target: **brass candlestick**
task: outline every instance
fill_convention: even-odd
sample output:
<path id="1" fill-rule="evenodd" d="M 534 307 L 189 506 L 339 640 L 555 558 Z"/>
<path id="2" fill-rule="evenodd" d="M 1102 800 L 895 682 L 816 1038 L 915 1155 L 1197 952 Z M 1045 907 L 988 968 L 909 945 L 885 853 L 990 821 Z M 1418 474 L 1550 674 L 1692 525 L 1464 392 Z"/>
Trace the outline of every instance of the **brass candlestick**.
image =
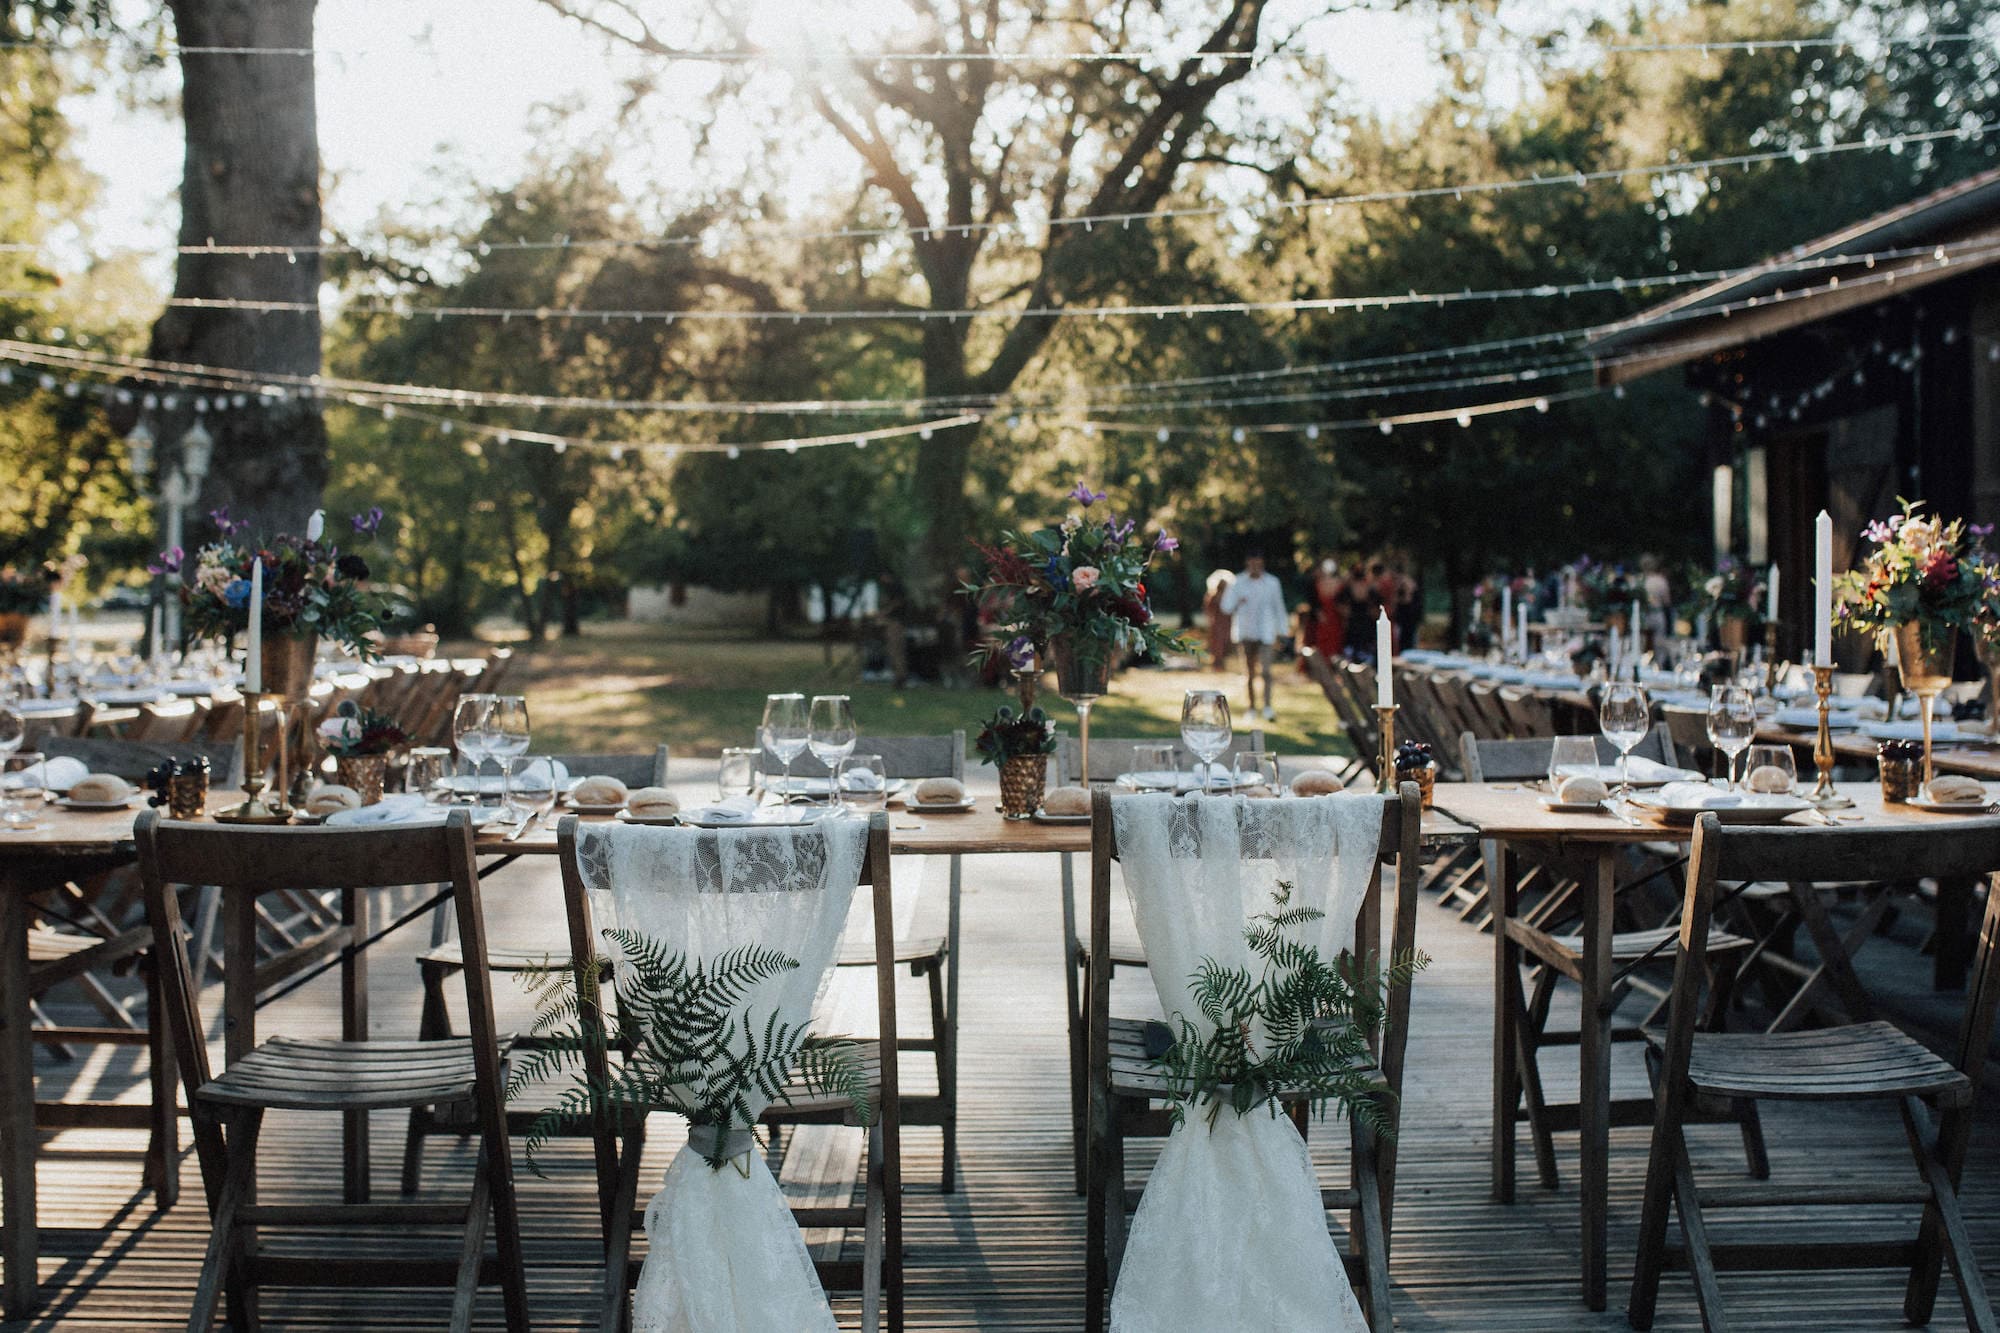
<path id="1" fill-rule="evenodd" d="M 242 804 L 217 813 L 215 817 L 220 822 L 255 824 L 284 824 L 290 820 L 289 810 L 265 801 L 261 795 L 266 787 L 261 741 L 261 711 L 262 693 L 245 692 L 242 697 L 245 714 L 243 749 L 244 753 L 244 774 L 243 783 L 246 799 Z"/>
<path id="2" fill-rule="evenodd" d="M 1395 768 L 1396 743 L 1395 736 L 1395 718 L 1398 711 L 1398 705 L 1377 705 L 1373 708 L 1378 718 L 1379 739 L 1378 778 L 1376 791 L 1381 794 L 1392 794 L 1396 791 Z"/>
<path id="3" fill-rule="evenodd" d="M 1830 698 L 1832 690 L 1833 666 L 1815 664 L 1813 668 L 1818 713 L 1814 760 L 1818 773 L 1817 783 L 1809 799 L 1820 808 L 1846 807 L 1852 804 L 1851 800 L 1839 794 L 1834 788 L 1832 778 L 1834 762 L 1830 723 Z"/>

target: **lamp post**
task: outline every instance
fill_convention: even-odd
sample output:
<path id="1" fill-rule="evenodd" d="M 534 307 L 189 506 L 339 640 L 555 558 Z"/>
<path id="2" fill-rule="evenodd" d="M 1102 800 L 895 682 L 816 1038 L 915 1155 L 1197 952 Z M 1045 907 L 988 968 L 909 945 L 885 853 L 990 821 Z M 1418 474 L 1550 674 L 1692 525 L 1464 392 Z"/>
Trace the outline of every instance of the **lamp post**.
<path id="1" fill-rule="evenodd" d="M 164 546 L 171 549 L 184 546 L 184 518 L 187 507 L 195 503 L 212 460 L 214 440 L 199 418 L 178 440 L 179 463 L 159 478 L 155 499 L 164 509 Z M 126 437 L 128 460 L 135 480 L 143 485 L 155 469 L 155 439 L 142 419 Z M 178 646 L 180 639 L 180 605 L 177 597 L 165 597 L 163 617 L 165 646 Z"/>

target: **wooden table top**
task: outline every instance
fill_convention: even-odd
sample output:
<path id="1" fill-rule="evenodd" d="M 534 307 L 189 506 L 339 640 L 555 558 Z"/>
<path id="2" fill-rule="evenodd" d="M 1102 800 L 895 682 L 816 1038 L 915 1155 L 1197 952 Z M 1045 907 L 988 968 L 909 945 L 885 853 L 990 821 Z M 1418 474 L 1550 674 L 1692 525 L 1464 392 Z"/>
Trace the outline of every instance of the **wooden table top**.
<path id="1" fill-rule="evenodd" d="M 1934 742 L 1934 762 L 1938 771 L 1972 776 L 1985 780 L 2000 779 L 2000 749 L 1991 741 L 1982 740 L 1968 744 Z M 1851 730 L 1832 732 L 1832 745 L 1837 760 L 1875 763 L 1880 742 Z M 1756 739 L 1759 743 L 1788 744 L 1809 754 L 1817 740 L 1816 731 L 1800 731 L 1767 723 L 1758 727 Z"/>
<path id="2" fill-rule="evenodd" d="M 1440 809 L 1486 836 L 1510 840 L 1612 843 L 1616 844 L 1688 840 L 1692 827 L 1663 824 L 1643 818 L 1636 827 L 1607 812 L 1565 813 L 1551 811 L 1542 804 L 1543 793 L 1516 783 L 1440 783 L 1436 784 L 1434 800 Z M 1946 814 L 1928 812 L 1901 805 L 1884 806 L 1878 782 L 1836 784 L 1840 793 L 1853 801 L 1854 807 L 1833 812 L 1843 825 L 1882 827 L 1916 825 L 1950 826 L 1970 819 L 2000 819 L 2000 815 Z M 1808 815 L 1798 815 L 1787 823 L 1802 827 L 1818 826 Z"/>
<path id="3" fill-rule="evenodd" d="M 981 796 L 975 809 L 961 813 L 910 813 L 896 803 L 889 810 L 893 854 L 946 854 L 1089 853 L 1090 824 L 1059 824 L 1006 820 L 998 813 L 996 797 Z M 51 806 L 44 812 L 41 828 L 22 832 L 0 832 L 0 860 L 95 855 L 132 849 L 132 829 L 145 804 L 137 799 L 127 811 L 77 812 Z M 506 841 L 504 828 L 493 825 L 477 834 L 475 847 L 480 856 L 555 854 L 557 817 L 541 820 L 517 841 Z M 1474 830 L 1436 809 L 1425 815 L 1424 836 L 1431 843 L 1468 840 Z M 240 792 L 213 791 L 207 808 L 211 813 L 241 802 Z M 584 816 L 588 822 L 604 822 L 610 817 Z"/>

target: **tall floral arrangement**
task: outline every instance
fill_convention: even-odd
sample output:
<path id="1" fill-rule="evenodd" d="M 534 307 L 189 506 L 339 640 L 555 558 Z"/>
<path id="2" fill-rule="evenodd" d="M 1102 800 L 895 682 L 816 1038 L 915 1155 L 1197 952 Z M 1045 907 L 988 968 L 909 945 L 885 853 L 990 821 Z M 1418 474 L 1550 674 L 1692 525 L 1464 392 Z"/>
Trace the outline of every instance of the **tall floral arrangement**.
<path id="1" fill-rule="evenodd" d="M 1924 512 L 1917 502 L 1901 499 L 1902 513 L 1870 523 L 1861 536 L 1874 546 L 1859 567 L 1836 578 L 1836 622 L 1857 631 L 1875 633 L 1914 623 L 1924 626 L 1925 641 L 1948 641 L 1947 631 L 1983 632 L 2000 610 L 2000 571 L 1979 540 L 1992 531 L 1990 527 L 1969 528 L 1962 520 L 1946 521 Z"/>
<path id="2" fill-rule="evenodd" d="M 178 548 L 163 552 L 151 570 L 176 580 L 188 630 L 198 638 L 227 639 L 248 628 L 252 570 L 261 561 L 264 571 L 264 632 L 296 639 L 316 635 L 367 657 L 374 651 L 371 636 L 380 629 L 386 608 L 383 598 L 368 587 L 370 568 L 362 556 L 326 541 L 318 517 L 305 535 L 282 534 L 264 541 L 247 535 L 248 523 L 231 519 L 225 507 L 210 513 L 217 535 L 190 555 Z M 351 526 L 357 542 L 373 536 L 384 516 L 379 508 L 352 517 Z"/>
<path id="3" fill-rule="evenodd" d="M 993 611 L 997 633 L 973 654 L 979 664 L 1000 655 L 1017 669 L 1028 670 L 1037 652 L 1066 639 L 1080 661 L 1106 664 L 1122 652 L 1152 656 L 1181 645 L 1154 621 L 1146 580 L 1155 560 L 1178 549 L 1178 541 L 1163 531 L 1144 536 L 1138 521 L 1098 507 L 1108 496 L 1080 482 L 1068 495 L 1079 507 L 1059 524 L 1030 531 L 1005 533 L 997 545 L 976 545 L 984 561 L 983 581 L 966 586 L 968 592 L 983 599 Z"/>
<path id="4" fill-rule="evenodd" d="M 1766 588 L 1750 567 L 1726 554 L 1705 578 L 1699 578 L 1691 609 L 1695 614 L 1706 614 L 1713 623 L 1719 623 L 1725 620 L 1751 620 L 1757 617 Z"/>

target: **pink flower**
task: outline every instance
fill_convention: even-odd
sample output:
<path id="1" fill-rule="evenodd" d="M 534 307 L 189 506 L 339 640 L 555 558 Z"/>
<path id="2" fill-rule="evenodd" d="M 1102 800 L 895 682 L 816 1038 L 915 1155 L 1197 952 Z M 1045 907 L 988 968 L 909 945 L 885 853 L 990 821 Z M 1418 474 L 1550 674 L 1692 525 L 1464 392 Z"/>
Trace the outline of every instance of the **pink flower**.
<path id="1" fill-rule="evenodd" d="M 1081 592 L 1087 591 L 1097 584 L 1101 576 L 1101 572 L 1097 567 L 1089 566 L 1079 566 L 1072 572 L 1072 582 L 1076 591 Z"/>

